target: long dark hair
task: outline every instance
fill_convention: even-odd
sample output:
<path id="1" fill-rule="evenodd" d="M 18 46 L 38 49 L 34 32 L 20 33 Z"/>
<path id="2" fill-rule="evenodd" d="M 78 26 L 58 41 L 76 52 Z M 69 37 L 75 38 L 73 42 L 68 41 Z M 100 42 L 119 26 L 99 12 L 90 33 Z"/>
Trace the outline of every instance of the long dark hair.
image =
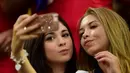
<path id="1" fill-rule="evenodd" d="M 36 71 L 38 73 L 52 73 L 52 70 L 48 65 L 45 60 L 46 60 L 45 54 L 43 49 L 43 45 L 44 35 L 41 35 L 39 38 L 33 39 L 26 41 L 25 40 L 24 49 L 26 49 L 29 54 L 28 58 L 31 64 Z M 75 73 L 77 69 L 76 68 L 76 56 L 75 47 L 73 43 L 73 53 L 72 57 L 67 63 L 66 70 L 65 68 L 65 73 Z M 72 43 L 73 41 L 72 35 L 68 26 L 64 20 L 60 17 L 58 17 L 59 20 L 62 24 L 63 22 L 63 24 L 68 30 L 72 39 Z"/>

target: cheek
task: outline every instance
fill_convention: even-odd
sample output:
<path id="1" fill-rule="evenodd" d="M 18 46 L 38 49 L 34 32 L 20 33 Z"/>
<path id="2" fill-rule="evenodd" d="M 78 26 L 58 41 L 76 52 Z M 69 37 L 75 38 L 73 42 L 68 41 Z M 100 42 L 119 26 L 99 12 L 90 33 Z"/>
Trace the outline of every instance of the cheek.
<path id="1" fill-rule="evenodd" d="M 44 44 L 44 47 L 46 51 L 52 51 L 55 47 L 56 49 L 56 43 L 52 42 L 48 43 L 50 42 L 48 42 Z"/>
<path id="2" fill-rule="evenodd" d="M 72 54 L 73 50 L 73 43 L 71 38 L 69 39 L 67 39 L 66 42 L 66 48 L 70 49 L 70 54 Z"/>
<path id="3" fill-rule="evenodd" d="M 107 50 L 109 46 L 109 41 L 107 36 L 105 35 L 104 35 L 101 40 L 103 40 L 99 42 L 103 44 L 102 45 L 105 51 L 106 50 Z"/>
<path id="4" fill-rule="evenodd" d="M 94 38 L 95 39 L 99 41 L 97 42 L 99 45 L 99 42 L 103 43 L 102 42 L 107 40 L 106 32 L 105 31 L 103 27 L 101 26 L 99 27 L 95 30 L 92 31 L 91 34 Z"/>
<path id="5" fill-rule="evenodd" d="M 104 50 L 108 49 L 109 43 L 108 37 L 107 36 L 104 30 L 102 30 L 104 29 L 100 30 L 100 34 L 98 31 L 99 34 L 96 34 L 97 39 L 96 37 L 97 41 L 96 44 L 99 46 L 97 47 L 101 49 L 99 50 Z M 100 43 L 100 44 L 99 45 L 99 43 Z"/>
<path id="6" fill-rule="evenodd" d="M 87 52 L 87 48 L 85 47 L 83 41 L 84 43 L 84 38 L 83 40 L 82 37 L 80 42 L 83 49 Z"/>
<path id="7" fill-rule="evenodd" d="M 101 36 L 101 32 L 103 32 L 99 29 L 94 29 L 96 30 L 93 30 L 90 32 L 91 36 L 89 37 L 94 38 Z"/>
<path id="8" fill-rule="evenodd" d="M 68 39 L 66 43 L 68 46 L 68 47 L 72 48 L 73 46 L 72 40 L 70 39 Z"/>
<path id="9" fill-rule="evenodd" d="M 56 43 L 45 43 L 45 48 L 44 46 L 46 58 L 49 60 L 52 60 L 56 54 L 56 50 L 57 52 L 56 48 L 57 48 L 55 44 Z"/>
<path id="10" fill-rule="evenodd" d="M 97 37 L 100 39 L 98 40 L 103 40 L 100 42 L 105 43 L 107 43 L 108 39 L 108 38 L 104 29 L 103 28 L 99 29 L 99 32 L 96 32 L 100 34 L 97 34 Z"/>
<path id="11" fill-rule="evenodd" d="M 80 43 L 83 48 L 83 43 L 84 41 L 81 37 L 81 39 Z"/>

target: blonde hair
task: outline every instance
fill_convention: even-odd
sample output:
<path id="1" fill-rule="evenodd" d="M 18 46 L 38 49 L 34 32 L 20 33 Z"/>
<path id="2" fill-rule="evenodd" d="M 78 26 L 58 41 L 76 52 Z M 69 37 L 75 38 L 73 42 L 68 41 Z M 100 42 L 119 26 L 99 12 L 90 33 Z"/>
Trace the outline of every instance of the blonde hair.
<path id="1" fill-rule="evenodd" d="M 123 18 L 113 11 L 109 9 L 105 8 L 89 8 L 88 10 L 82 18 L 81 20 L 81 22 L 83 18 L 88 15 L 91 14 L 97 17 L 98 19 L 104 27 L 106 33 L 110 43 L 110 47 L 108 51 L 115 55 L 119 59 L 120 63 L 121 72 L 124 73 L 130 73 L 130 57 L 129 59 L 130 55 L 130 32 L 128 27 L 127 24 Z M 89 67 L 91 64 L 86 64 L 89 65 L 85 68 L 85 66 L 83 67 L 88 70 L 93 69 Z M 80 61 L 79 62 L 86 56 L 83 57 L 83 53 L 80 53 L 81 56 L 82 54 L 82 57 L 81 58 L 79 56 L 79 59 L 81 59 Z M 81 63 L 79 63 L 79 67 L 79 68 L 83 68 L 81 67 L 80 66 L 84 66 L 80 64 L 82 64 L 85 62 L 81 61 L 83 62 Z M 88 60 L 87 58 L 86 61 Z M 81 52 L 83 52 L 82 50 Z M 90 61 L 89 63 L 91 63 Z"/>

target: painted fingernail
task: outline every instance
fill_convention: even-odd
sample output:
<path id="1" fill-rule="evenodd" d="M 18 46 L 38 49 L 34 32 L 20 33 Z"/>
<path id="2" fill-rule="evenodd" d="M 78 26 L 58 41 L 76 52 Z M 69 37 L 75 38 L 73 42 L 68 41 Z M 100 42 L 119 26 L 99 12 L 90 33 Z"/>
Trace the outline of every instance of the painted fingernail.
<path id="1" fill-rule="evenodd" d="M 7 46 L 4 51 L 5 52 L 7 52 L 9 48 L 8 46 Z"/>
<path id="2" fill-rule="evenodd" d="M 94 56 L 95 59 L 98 57 Z"/>

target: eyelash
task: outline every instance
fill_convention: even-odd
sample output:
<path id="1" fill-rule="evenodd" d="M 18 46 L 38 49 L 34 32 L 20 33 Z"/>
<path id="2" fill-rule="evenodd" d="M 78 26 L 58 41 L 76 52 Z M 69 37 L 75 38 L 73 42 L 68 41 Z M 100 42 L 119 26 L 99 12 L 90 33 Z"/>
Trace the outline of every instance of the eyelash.
<path id="1" fill-rule="evenodd" d="M 65 33 L 61 36 L 63 37 L 67 37 L 71 35 L 69 33 Z"/>
<path id="2" fill-rule="evenodd" d="M 83 32 L 79 34 L 80 38 L 80 40 L 83 34 Z"/>
<path id="3" fill-rule="evenodd" d="M 97 27 L 96 25 L 92 25 L 94 26 L 90 26 L 90 29 L 93 29 Z"/>
<path id="4" fill-rule="evenodd" d="M 47 41 L 51 41 L 56 38 L 52 36 L 50 36 L 45 39 Z M 64 37 L 65 37 L 65 38 L 70 36 L 70 34 L 69 33 L 65 33 L 61 36 Z"/>
<path id="5" fill-rule="evenodd" d="M 93 29 L 97 27 L 97 23 L 93 23 L 90 25 L 90 29 Z"/>
<path id="6" fill-rule="evenodd" d="M 51 41 L 55 38 L 52 36 L 48 37 L 47 36 L 46 41 Z"/>

